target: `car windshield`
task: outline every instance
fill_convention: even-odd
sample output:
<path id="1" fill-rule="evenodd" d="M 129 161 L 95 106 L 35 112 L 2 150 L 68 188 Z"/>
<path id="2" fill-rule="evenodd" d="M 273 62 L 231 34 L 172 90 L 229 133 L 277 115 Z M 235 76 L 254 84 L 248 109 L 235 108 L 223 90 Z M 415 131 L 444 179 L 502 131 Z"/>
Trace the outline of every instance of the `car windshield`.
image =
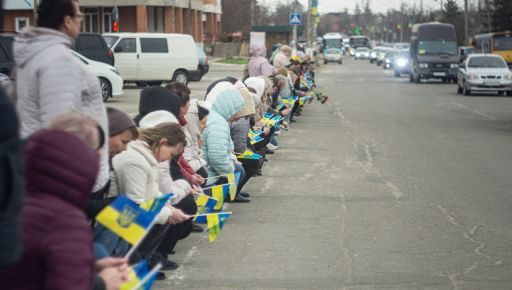
<path id="1" fill-rule="evenodd" d="M 388 58 L 391 58 L 397 56 L 398 53 L 394 51 L 388 51 L 390 52 L 386 52 L 385 56 Z"/>
<path id="2" fill-rule="evenodd" d="M 500 58 L 496 57 L 491 57 L 483 56 L 481 57 L 473 57 L 469 60 L 468 67 L 473 68 L 507 68 L 507 66 L 505 62 Z"/>
<path id="3" fill-rule="evenodd" d="M 114 36 L 103 36 L 103 37 L 105 40 L 109 48 L 113 48 L 112 47 L 118 39 L 120 37 Z"/>
<path id="4" fill-rule="evenodd" d="M 427 55 L 429 54 L 434 55 L 442 54 L 451 55 L 458 55 L 458 47 L 456 41 L 419 41 L 418 48 L 418 55 Z"/>
<path id="5" fill-rule="evenodd" d="M 326 51 L 326 53 L 333 54 L 341 53 L 340 52 L 340 50 L 336 48 L 328 48 Z"/>
<path id="6" fill-rule="evenodd" d="M 498 36 L 495 36 L 493 41 L 494 49 L 494 50 L 498 51 L 507 50 L 512 50 L 512 36 L 506 35 L 502 35 Z"/>
<path id="7" fill-rule="evenodd" d="M 356 51 L 361 52 L 366 52 L 369 50 L 366 48 L 357 48 Z"/>

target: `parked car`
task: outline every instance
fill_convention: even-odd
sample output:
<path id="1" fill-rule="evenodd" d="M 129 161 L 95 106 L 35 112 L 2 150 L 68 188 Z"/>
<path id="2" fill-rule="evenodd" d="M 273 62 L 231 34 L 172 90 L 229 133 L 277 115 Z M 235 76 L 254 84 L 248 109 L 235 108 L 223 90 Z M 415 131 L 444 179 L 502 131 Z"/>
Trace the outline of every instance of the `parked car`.
<path id="1" fill-rule="evenodd" d="M 343 53 L 341 49 L 337 48 L 330 47 L 325 49 L 324 50 L 324 64 L 326 64 L 329 62 L 337 62 L 340 64 L 342 64 L 343 60 Z"/>
<path id="2" fill-rule="evenodd" d="M 200 46 L 196 45 L 196 48 L 198 56 L 198 65 L 196 70 L 193 70 L 188 72 L 190 76 L 190 81 L 200 81 L 203 76 L 208 73 L 209 69 L 208 58 L 204 51 Z"/>
<path id="3" fill-rule="evenodd" d="M 355 51 L 355 58 L 356 60 L 361 59 L 369 59 L 370 57 L 370 52 L 368 48 L 364 47 L 358 47 Z"/>
<path id="4" fill-rule="evenodd" d="M 401 52 L 400 50 L 395 58 L 394 57 L 393 68 L 395 77 L 399 77 L 403 74 L 409 74 L 410 72 L 409 67 L 410 63 L 409 56 L 409 50 L 401 50 Z"/>
<path id="5" fill-rule="evenodd" d="M 461 94 L 468 95 L 475 91 L 481 92 L 496 91 L 500 94 L 506 94 L 508 96 L 512 96 L 512 74 L 508 68 L 507 64 L 502 56 L 490 54 L 470 54 L 458 71 L 458 84 L 457 93 Z"/>
<path id="6" fill-rule="evenodd" d="M 88 66 L 91 70 L 98 78 L 100 82 L 102 96 L 104 101 L 106 101 L 110 98 L 114 96 L 118 96 L 123 94 L 123 80 L 121 76 L 117 70 L 113 66 L 100 62 L 89 59 L 73 50 L 72 53 L 80 59 L 84 64 Z"/>
<path id="7" fill-rule="evenodd" d="M 114 66 L 114 56 L 110 48 L 107 44 L 105 40 L 100 34 L 94 33 L 80 33 L 75 42 L 72 49 L 76 51 L 89 59 L 105 63 Z"/>
<path id="8" fill-rule="evenodd" d="M 115 66 L 118 70 L 123 78 L 127 82 L 134 82 L 140 85 L 146 83 L 152 85 L 156 85 L 160 84 L 164 81 L 175 81 L 187 84 L 190 78 L 188 71 L 196 70 L 198 65 L 198 56 L 194 41 L 191 35 L 185 34 L 149 33 L 106 33 L 102 35 L 113 51 L 116 59 Z"/>
<path id="9" fill-rule="evenodd" d="M 6 34 L 0 34 L 0 73 L 4 74 L 9 76 L 14 65 L 13 50 L 14 35 Z"/>

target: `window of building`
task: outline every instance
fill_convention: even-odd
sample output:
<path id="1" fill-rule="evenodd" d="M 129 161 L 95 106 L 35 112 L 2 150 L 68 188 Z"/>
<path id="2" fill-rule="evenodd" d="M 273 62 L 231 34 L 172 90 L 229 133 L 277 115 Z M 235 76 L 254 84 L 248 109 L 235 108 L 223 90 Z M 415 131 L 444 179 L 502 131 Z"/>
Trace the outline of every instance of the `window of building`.
<path id="1" fill-rule="evenodd" d="M 136 53 L 136 42 L 135 38 L 126 38 L 119 41 L 119 42 L 115 49 L 116 53 Z"/>
<path id="2" fill-rule="evenodd" d="M 88 32 L 99 33 L 99 9 L 97 8 L 85 8 L 83 13 L 84 15 L 84 20 L 82 24 L 82 31 L 84 32 Z"/>
<path id="3" fill-rule="evenodd" d="M 148 26 L 148 31 L 151 32 L 163 32 L 164 30 L 164 8 L 162 7 L 147 7 L 148 17 L 147 16 Z"/>
<path id="4" fill-rule="evenodd" d="M 113 22 L 114 21 L 113 16 L 112 9 L 108 8 L 103 8 L 103 32 L 112 32 L 112 28 Z"/>
<path id="5" fill-rule="evenodd" d="M 152 53 L 168 53 L 168 50 L 167 39 L 163 38 L 142 38 L 140 39 L 141 45 L 141 52 Z"/>
<path id="6" fill-rule="evenodd" d="M 30 22 L 29 17 L 16 17 L 15 20 L 15 31 L 18 32 L 24 28 L 30 25 Z"/>

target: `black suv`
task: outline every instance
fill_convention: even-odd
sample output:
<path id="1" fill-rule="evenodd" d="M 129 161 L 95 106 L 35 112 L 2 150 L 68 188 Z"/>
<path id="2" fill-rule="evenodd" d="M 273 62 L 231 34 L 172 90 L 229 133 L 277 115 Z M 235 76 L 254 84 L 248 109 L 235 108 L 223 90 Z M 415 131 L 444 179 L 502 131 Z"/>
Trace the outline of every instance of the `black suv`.
<path id="1" fill-rule="evenodd" d="M 11 74 L 11 71 L 14 65 L 13 50 L 14 35 L 4 34 L 0 34 L 0 73 L 4 74 L 8 76 Z"/>
<path id="2" fill-rule="evenodd" d="M 94 33 L 80 33 L 78 37 L 75 42 L 75 45 L 71 48 L 76 51 L 82 55 L 90 59 L 108 64 L 114 67 L 114 56 L 104 39 L 100 34 Z"/>

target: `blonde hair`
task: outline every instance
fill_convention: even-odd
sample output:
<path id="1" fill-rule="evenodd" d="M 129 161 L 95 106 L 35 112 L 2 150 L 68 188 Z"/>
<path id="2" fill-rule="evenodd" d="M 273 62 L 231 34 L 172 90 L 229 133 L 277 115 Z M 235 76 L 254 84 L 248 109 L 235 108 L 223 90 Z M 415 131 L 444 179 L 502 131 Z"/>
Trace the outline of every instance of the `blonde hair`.
<path id="1" fill-rule="evenodd" d="M 180 125 L 175 123 L 167 122 L 156 125 L 153 127 L 144 129 L 140 129 L 139 134 L 139 139 L 145 142 L 153 152 L 157 149 L 161 140 L 165 138 L 170 146 L 175 146 L 179 144 L 186 146 L 187 142 L 185 138 L 185 135 Z"/>
<path id="2" fill-rule="evenodd" d="M 77 112 L 69 112 L 59 115 L 49 122 L 47 128 L 55 129 L 59 129 L 65 131 L 78 137 L 93 149 L 97 149 L 100 145 L 100 138 L 104 138 L 104 136 L 100 136 L 103 132 L 101 128 L 96 121 L 91 117 L 82 113 Z"/>

